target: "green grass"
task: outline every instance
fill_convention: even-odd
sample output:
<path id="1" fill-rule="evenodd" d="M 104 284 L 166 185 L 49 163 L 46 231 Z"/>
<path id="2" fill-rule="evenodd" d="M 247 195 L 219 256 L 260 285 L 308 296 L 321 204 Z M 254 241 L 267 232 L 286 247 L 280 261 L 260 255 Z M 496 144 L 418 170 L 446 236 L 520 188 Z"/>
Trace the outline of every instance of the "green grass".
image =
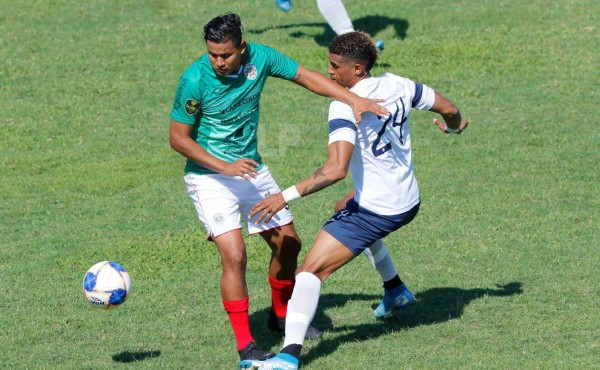
<path id="1" fill-rule="evenodd" d="M 345 3 L 356 25 L 387 44 L 374 73 L 390 71 L 427 84 L 454 100 L 472 124 L 462 137 L 441 135 L 431 123 L 432 113 L 416 112 L 411 119 L 415 166 L 424 203 L 414 223 L 385 239 L 400 272 L 419 300 L 412 310 L 379 323 L 370 314 L 381 293 L 379 278 L 362 257 L 337 272 L 325 284 L 314 325 L 324 330 L 323 340 L 306 343 L 302 360 L 305 369 L 480 368 L 598 368 L 600 339 L 599 166 L 599 23 L 600 5 L 593 1 L 404 1 L 381 0 L 370 2 L 349 1 Z M 219 295 L 220 260 L 213 245 L 207 243 L 182 181 L 183 159 L 168 147 L 168 117 L 176 84 L 182 71 L 203 52 L 202 25 L 214 16 L 230 10 L 241 14 L 248 40 L 269 44 L 310 68 L 325 72 L 327 41 L 333 36 L 312 1 L 295 1 L 292 13 L 281 13 L 271 1 L 230 1 L 226 3 L 189 1 L 0 1 L 0 102 L 0 368 L 112 368 L 233 369 L 237 363 L 235 344 Z M 260 143 L 264 157 L 282 188 L 312 173 L 326 156 L 326 120 L 328 101 L 284 81 L 270 80 L 263 95 Z M 129 302 L 107 313 L 90 307 L 82 296 L 81 279 L 89 266 L 103 259 L 115 260 L 129 269 L 134 287 Z M 270 335 L 264 324 L 270 304 L 266 279 L 267 249 L 258 237 L 249 238 L 248 280 L 250 285 L 253 334 L 261 346 L 279 350 L 282 337 Z M 292 204 L 305 253 L 336 200 L 350 190 L 349 180 Z"/>

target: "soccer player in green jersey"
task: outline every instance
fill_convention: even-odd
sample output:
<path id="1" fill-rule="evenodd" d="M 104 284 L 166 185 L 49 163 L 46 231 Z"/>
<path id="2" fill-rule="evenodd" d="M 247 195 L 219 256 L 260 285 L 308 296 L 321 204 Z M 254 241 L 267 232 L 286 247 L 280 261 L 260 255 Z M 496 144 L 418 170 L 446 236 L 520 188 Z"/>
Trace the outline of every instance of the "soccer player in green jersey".
<path id="1" fill-rule="evenodd" d="M 252 206 L 268 195 L 281 191 L 258 153 L 257 127 L 259 120 L 259 102 L 266 79 L 270 76 L 289 80 L 315 93 L 342 101 L 350 105 L 357 120 L 367 111 L 386 116 L 389 112 L 378 104 L 379 100 L 364 99 L 345 89 L 320 73 L 305 68 L 295 61 L 264 45 L 243 41 L 242 26 L 239 15 L 228 13 L 210 20 L 204 27 L 204 35 L 207 51 L 184 72 L 179 82 L 171 113 L 170 142 L 172 148 L 187 158 L 184 177 L 190 197 L 196 209 L 199 218 L 206 228 L 209 240 L 214 241 L 220 253 L 222 266 L 221 293 L 224 307 L 232 326 L 241 360 L 263 360 L 275 355 L 271 352 L 265 352 L 256 345 L 250 331 L 248 310 L 249 304 L 248 292 L 245 276 L 247 254 L 242 234 L 241 216 L 245 220 L 249 234 L 259 234 L 271 248 L 272 252 L 268 275 L 272 293 L 272 304 L 268 325 L 272 331 L 283 331 L 288 301 L 293 290 L 295 272 L 301 241 L 295 230 L 291 214 L 287 208 L 272 216 L 269 222 L 258 224 L 247 218 Z M 306 337 L 320 337 L 320 332 L 310 327 Z"/>

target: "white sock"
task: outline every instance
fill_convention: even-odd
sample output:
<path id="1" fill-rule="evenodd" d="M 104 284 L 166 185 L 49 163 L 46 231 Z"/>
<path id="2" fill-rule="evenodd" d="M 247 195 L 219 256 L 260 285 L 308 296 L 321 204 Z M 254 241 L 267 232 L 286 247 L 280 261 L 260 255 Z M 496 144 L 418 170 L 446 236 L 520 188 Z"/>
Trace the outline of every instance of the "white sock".
<path id="1" fill-rule="evenodd" d="M 294 289 L 291 298 L 288 303 L 286 318 L 285 337 L 282 349 L 291 344 L 298 344 L 303 345 L 308 328 L 315 314 L 318 305 L 321 285 L 321 280 L 312 273 L 302 272 L 296 275 L 296 280 Z"/>
<path id="2" fill-rule="evenodd" d="M 317 0 L 318 7 L 322 15 L 336 34 L 339 35 L 354 31 L 354 28 L 351 20 L 341 0 Z"/>
<path id="3" fill-rule="evenodd" d="M 369 248 L 365 249 L 364 253 L 367 258 L 373 266 L 379 273 L 381 277 L 383 282 L 387 281 L 391 279 L 397 275 L 396 269 L 392 261 L 388 251 L 382 239 L 379 239 L 372 244 Z"/>

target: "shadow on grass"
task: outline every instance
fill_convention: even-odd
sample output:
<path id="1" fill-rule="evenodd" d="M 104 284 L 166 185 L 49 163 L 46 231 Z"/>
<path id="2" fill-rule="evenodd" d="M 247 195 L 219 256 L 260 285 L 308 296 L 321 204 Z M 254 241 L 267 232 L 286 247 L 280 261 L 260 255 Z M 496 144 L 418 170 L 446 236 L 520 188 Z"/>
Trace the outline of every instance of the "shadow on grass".
<path id="1" fill-rule="evenodd" d="M 349 332 L 329 339 L 321 339 L 319 343 L 301 358 L 301 363 L 305 365 L 319 358 L 335 352 L 340 344 L 349 341 L 365 341 L 391 333 L 424 325 L 431 325 L 444 322 L 458 318 L 462 315 L 465 308 L 472 301 L 485 296 L 496 297 L 505 297 L 524 293 L 521 282 L 513 282 L 490 289 L 481 288 L 473 289 L 466 289 L 451 287 L 432 288 L 415 294 L 416 303 L 409 310 L 392 316 L 383 320 L 376 320 L 371 316 L 365 319 L 365 324 L 332 327 L 332 321 L 323 313 L 327 308 L 343 306 L 346 302 L 360 300 L 374 300 L 378 303 L 373 304 L 372 309 L 379 303 L 380 295 L 345 294 L 326 294 L 321 296 L 318 309 L 313 323 L 316 328 L 333 332 Z M 279 343 L 280 338 L 272 335 L 265 329 L 257 339 L 263 348 L 269 348 Z M 268 313 L 268 309 L 257 312 L 253 316 L 252 321 L 258 321 L 252 326 L 256 328 L 265 328 L 265 324 Z"/>
<path id="2" fill-rule="evenodd" d="M 375 301 L 381 299 L 381 295 L 353 294 L 325 294 L 320 297 L 319 304 L 312 324 L 321 331 L 330 330 L 334 330 L 333 324 L 330 318 L 324 312 L 327 308 L 344 306 L 347 302 L 358 301 Z M 252 333 L 259 346 L 264 349 L 271 348 L 280 342 L 284 335 L 283 331 L 275 335 L 267 328 L 267 321 L 270 307 L 254 312 L 250 317 Z"/>
<path id="3" fill-rule="evenodd" d="M 247 32 L 251 34 L 261 34 L 268 31 L 287 29 L 291 30 L 290 36 L 294 38 L 313 37 L 316 43 L 321 46 L 327 47 L 332 39 L 335 37 L 335 33 L 331 29 L 327 23 L 321 23 L 314 22 L 310 23 L 300 23 L 275 26 L 270 26 L 260 29 L 248 29 Z M 396 34 L 395 37 L 402 40 L 406 38 L 409 25 L 408 21 L 401 19 L 397 19 L 379 15 L 370 15 L 353 20 L 354 29 L 364 31 L 375 38 L 378 32 L 382 31 L 391 25 L 394 29 Z M 316 35 L 305 33 L 296 29 L 302 27 L 312 27 L 322 29 L 322 32 Z"/>
<path id="4" fill-rule="evenodd" d="M 112 356 L 113 361 L 123 363 L 139 362 L 151 358 L 155 358 L 161 355 L 161 350 L 153 350 L 151 351 L 140 351 L 136 352 L 126 351 L 116 354 Z"/>

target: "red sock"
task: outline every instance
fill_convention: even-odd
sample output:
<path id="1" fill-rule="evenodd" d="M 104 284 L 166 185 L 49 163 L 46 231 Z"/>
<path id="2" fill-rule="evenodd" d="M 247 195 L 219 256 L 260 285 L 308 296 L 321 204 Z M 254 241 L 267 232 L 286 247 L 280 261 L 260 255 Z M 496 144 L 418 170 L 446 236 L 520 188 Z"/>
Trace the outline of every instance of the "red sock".
<path id="1" fill-rule="evenodd" d="M 243 349 L 250 342 L 254 341 L 250 331 L 249 322 L 249 296 L 242 299 L 233 301 L 223 301 L 224 307 L 227 313 L 234 332 L 237 344 L 237 350 Z"/>
<path id="2" fill-rule="evenodd" d="M 272 299 L 272 308 L 275 313 L 277 317 L 285 317 L 287 312 L 287 306 L 288 302 L 291 297 L 293 290 L 295 282 L 294 280 L 276 280 L 269 275 L 269 283 L 271 287 Z"/>

